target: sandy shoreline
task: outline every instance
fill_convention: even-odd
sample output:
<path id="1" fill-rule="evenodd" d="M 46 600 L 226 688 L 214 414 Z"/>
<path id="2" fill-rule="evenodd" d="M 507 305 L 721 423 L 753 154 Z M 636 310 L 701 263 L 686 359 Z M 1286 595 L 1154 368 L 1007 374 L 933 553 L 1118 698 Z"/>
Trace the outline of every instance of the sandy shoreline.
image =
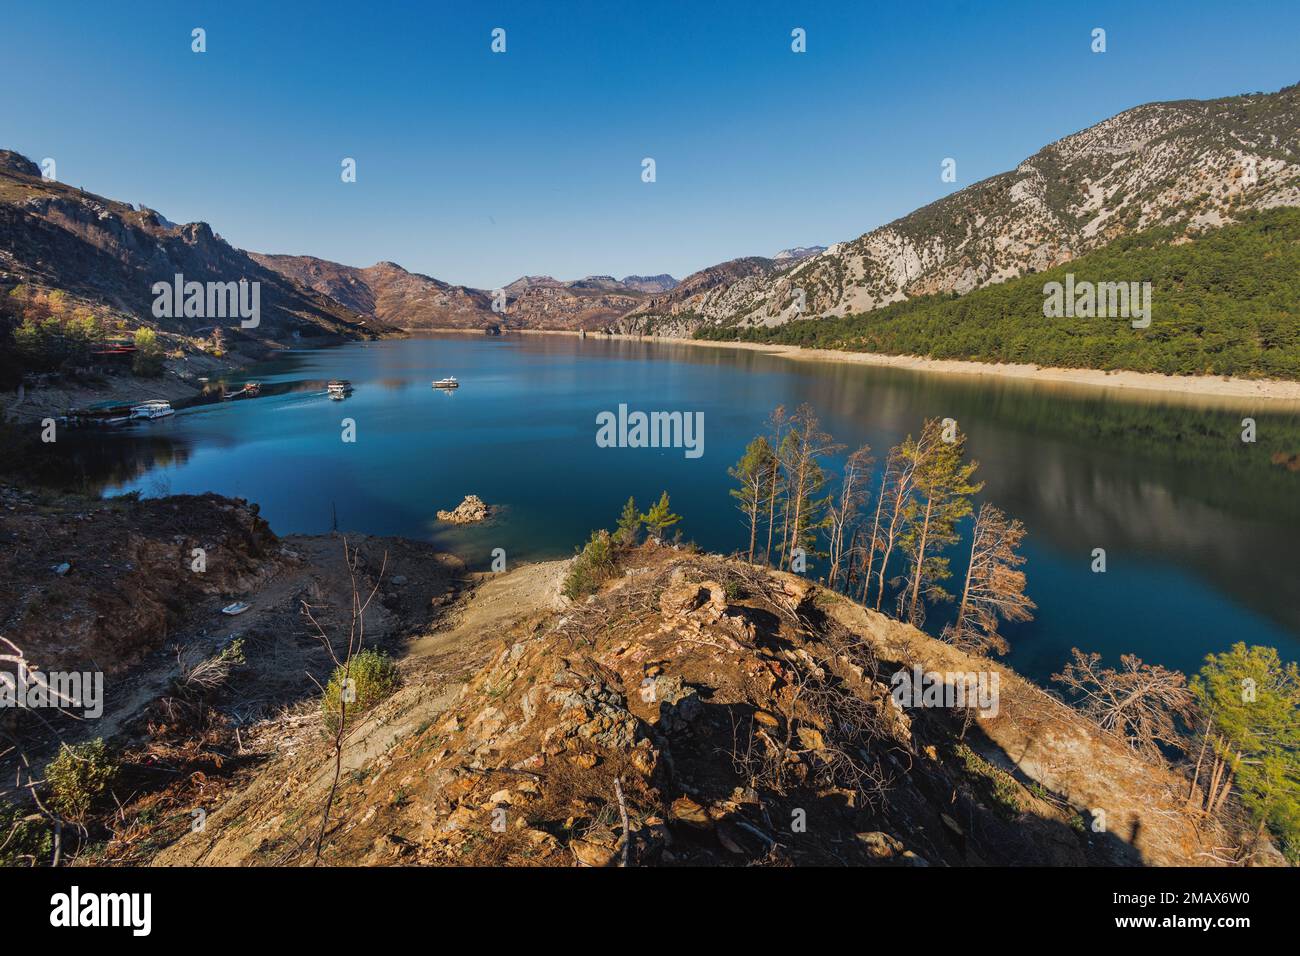
<path id="1" fill-rule="evenodd" d="M 1041 367 L 1036 365 L 936 359 L 823 349 L 812 349 L 789 345 L 763 343 L 714 341 L 617 334 L 589 334 L 593 339 L 633 341 L 707 348 L 745 349 L 798 361 L 831 362 L 885 367 L 934 374 L 990 377 L 1039 385 L 1054 385 L 1129 392 L 1147 392 L 1170 398 L 1187 397 L 1210 400 L 1218 403 L 1251 405 L 1259 403 L 1300 407 L 1300 382 L 1277 380 L 1259 380 L 1214 376 L 1177 376 L 1143 372 Z M 507 334 L 578 336 L 577 330 L 510 330 Z M 416 331 L 412 333 L 453 333 L 483 335 L 481 330 L 440 328 Z"/>

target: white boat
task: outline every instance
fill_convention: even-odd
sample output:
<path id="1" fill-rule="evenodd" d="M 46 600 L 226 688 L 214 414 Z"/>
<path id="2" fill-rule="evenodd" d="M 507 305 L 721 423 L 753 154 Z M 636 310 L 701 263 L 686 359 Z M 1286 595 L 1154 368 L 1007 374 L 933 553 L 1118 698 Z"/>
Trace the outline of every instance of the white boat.
<path id="1" fill-rule="evenodd" d="M 236 602 L 222 608 L 222 613 L 230 616 L 234 616 L 242 613 L 249 609 L 251 605 L 244 602 Z"/>
<path id="2" fill-rule="evenodd" d="M 454 389 L 460 387 L 457 380 L 453 375 L 445 378 L 437 380 L 432 383 L 432 387 L 436 389 Z"/>
<path id="3" fill-rule="evenodd" d="M 343 399 L 353 391 L 353 386 L 348 380 L 332 380 L 327 385 L 327 391 L 331 399 Z"/>
<path id="4" fill-rule="evenodd" d="M 154 419 L 173 415 L 174 411 L 169 402 L 164 400 L 150 400 L 131 407 L 130 417 L 136 419 Z"/>

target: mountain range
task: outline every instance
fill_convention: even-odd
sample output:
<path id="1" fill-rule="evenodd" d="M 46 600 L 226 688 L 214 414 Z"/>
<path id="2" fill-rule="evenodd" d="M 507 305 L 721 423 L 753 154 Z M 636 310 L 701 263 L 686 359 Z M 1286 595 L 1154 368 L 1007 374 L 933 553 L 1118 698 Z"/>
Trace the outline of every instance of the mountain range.
<path id="1" fill-rule="evenodd" d="M 455 285 L 384 260 L 363 269 L 308 256 L 263 254 L 235 249 L 203 222 L 177 225 L 155 212 L 43 179 L 39 167 L 16 153 L 0 150 L 0 291 L 19 282 L 45 284 L 145 319 L 150 313 L 152 283 L 182 272 L 187 280 L 226 282 L 245 278 L 263 283 L 263 326 L 258 333 L 268 339 L 325 335 L 340 338 L 433 328 L 610 329 L 626 333 L 689 336 L 706 327 L 748 329 L 776 326 L 796 319 L 856 315 L 920 296 L 966 292 L 1059 265 L 1152 227 L 1181 224 L 1203 230 L 1237 221 L 1246 210 L 1300 205 L 1300 85 L 1279 92 L 1145 104 L 1042 148 L 1014 169 L 965 187 L 884 226 L 827 247 L 795 247 L 768 257 L 743 257 L 706 267 L 678 281 L 669 275 L 592 276 L 570 281 L 526 275 L 495 291 Z M 187 319 L 165 320 L 183 331 Z"/>

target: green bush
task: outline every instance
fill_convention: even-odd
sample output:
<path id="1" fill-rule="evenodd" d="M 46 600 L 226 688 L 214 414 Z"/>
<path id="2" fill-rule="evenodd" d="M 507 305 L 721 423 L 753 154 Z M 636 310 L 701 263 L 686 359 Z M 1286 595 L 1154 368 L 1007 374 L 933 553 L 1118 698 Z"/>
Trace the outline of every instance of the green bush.
<path id="1" fill-rule="evenodd" d="M 590 540 L 577 554 L 564 581 L 562 590 L 565 596 L 574 601 L 595 592 L 603 582 L 609 579 L 615 573 L 614 542 L 608 531 L 602 530 L 592 533 Z"/>
<path id="2" fill-rule="evenodd" d="M 338 722 L 343 711 L 343 691 L 347 681 L 351 680 L 352 692 L 346 701 L 347 713 L 351 714 L 364 712 L 390 695 L 396 688 L 399 682 L 399 675 L 395 663 L 383 652 L 368 649 L 360 651 L 352 660 L 350 666 L 341 665 L 336 668 L 326 688 L 322 704 L 322 710 L 328 727 L 333 731 L 338 730 Z"/>
<path id="3" fill-rule="evenodd" d="M 1300 209 L 1283 208 L 1243 214 L 1240 222 L 1213 230 L 1198 231 L 1161 226 L 1128 236 L 1053 269 L 992 284 L 963 295 L 918 296 L 865 313 L 803 320 L 770 326 L 703 325 L 694 335 L 702 339 L 759 341 L 819 348 L 948 359 L 1025 363 L 1073 368 L 1118 369 L 1185 375 L 1229 375 L 1300 380 Z M 1152 326 L 1135 330 L 1127 319 L 1043 316 L 1045 282 L 1062 281 L 1068 272 L 1081 281 L 1149 281 L 1152 285 Z"/>
<path id="4" fill-rule="evenodd" d="M 0 866 L 30 866 L 40 862 L 48 863 L 52 856 L 53 846 L 52 832 L 48 824 L 43 820 L 28 819 L 30 814 L 19 808 L 0 801 Z"/>
<path id="5" fill-rule="evenodd" d="M 63 744 L 55 758 L 46 767 L 45 778 L 50 790 L 50 804 L 59 813 L 71 820 L 82 821 L 110 788 L 118 772 L 118 764 L 101 738 L 89 742 L 72 746 Z"/>
<path id="6" fill-rule="evenodd" d="M 132 370 L 134 375 L 141 377 L 157 377 L 162 374 L 164 354 L 156 333 L 151 328 L 141 327 L 134 333 L 134 343 L 137 350 L 133 360 Z"/>

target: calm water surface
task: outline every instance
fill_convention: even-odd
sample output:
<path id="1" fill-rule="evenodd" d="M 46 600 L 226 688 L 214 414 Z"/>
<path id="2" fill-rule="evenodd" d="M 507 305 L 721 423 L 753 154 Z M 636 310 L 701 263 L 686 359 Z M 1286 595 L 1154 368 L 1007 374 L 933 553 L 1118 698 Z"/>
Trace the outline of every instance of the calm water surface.
<path id="1" fill-rule="evenodd" d="M 986 486 L 982 495 L 1026 523 L 1029 592 L 1040 607 L 1035 622 L 1010 629 L 1012 666 L 1041 680 L 1060 666 L 1073 646 L 1196 670 L 1205 654 L 1240 641 L 1276 646 L 1289 659 L 1300 658 L 1300 474 L 1269 462 L 1272 451 L 1300 452 L 1300 414 L 1192 402 L 831 363 L 793 361 L 752 351 L 552 336 L 484 338 L 453 335 L 290 353 L 240 376 L 265 383 L 262 398 L 193 407 L 167 419 L 111 433 L 77 433 L 64 447 L 89 484 L 108 495 L 135 489 L 146 495 L 213 491 L 254 500 L 278 533 L 322 533 L 331 528 L 426 538 L 484 567 L 494 547 L 505 548 L 510 563 L 566 556 L 596 527 L 611 526 L 629 493 L 643 503 L 667 488 L 685 536 L 710 550 L 731 551 L 748 541 L 725 474 L 775 405 L 813 404 L 836 439 L 853 447 L 869 441 L 879 457 L 929 416 L 957 418 Z M 704 412 L 704 455 L 688 460 L 681 450 L 602 449 L 595 446 L 595 416 L 624 402 L 633 409 Z M 434 518 L 472 492 L 505 510 L 488 525 L 454 530 Z M 335 377 L 351 379 L 356 392 L 341 403 L 324 396 L 324 381 Z M 1240 442 L 1240 421 L 1248 413 L 1260 423 L 1257 446 Z M 458 393 L 434 392 L 429 381 L 453 373 L 463 382 Z M 1108 573 L 1091 573 L 1091 551 L 1106 548 Z M 341 441 L 343 418 L 356 421 L 356 443 Z"/>

